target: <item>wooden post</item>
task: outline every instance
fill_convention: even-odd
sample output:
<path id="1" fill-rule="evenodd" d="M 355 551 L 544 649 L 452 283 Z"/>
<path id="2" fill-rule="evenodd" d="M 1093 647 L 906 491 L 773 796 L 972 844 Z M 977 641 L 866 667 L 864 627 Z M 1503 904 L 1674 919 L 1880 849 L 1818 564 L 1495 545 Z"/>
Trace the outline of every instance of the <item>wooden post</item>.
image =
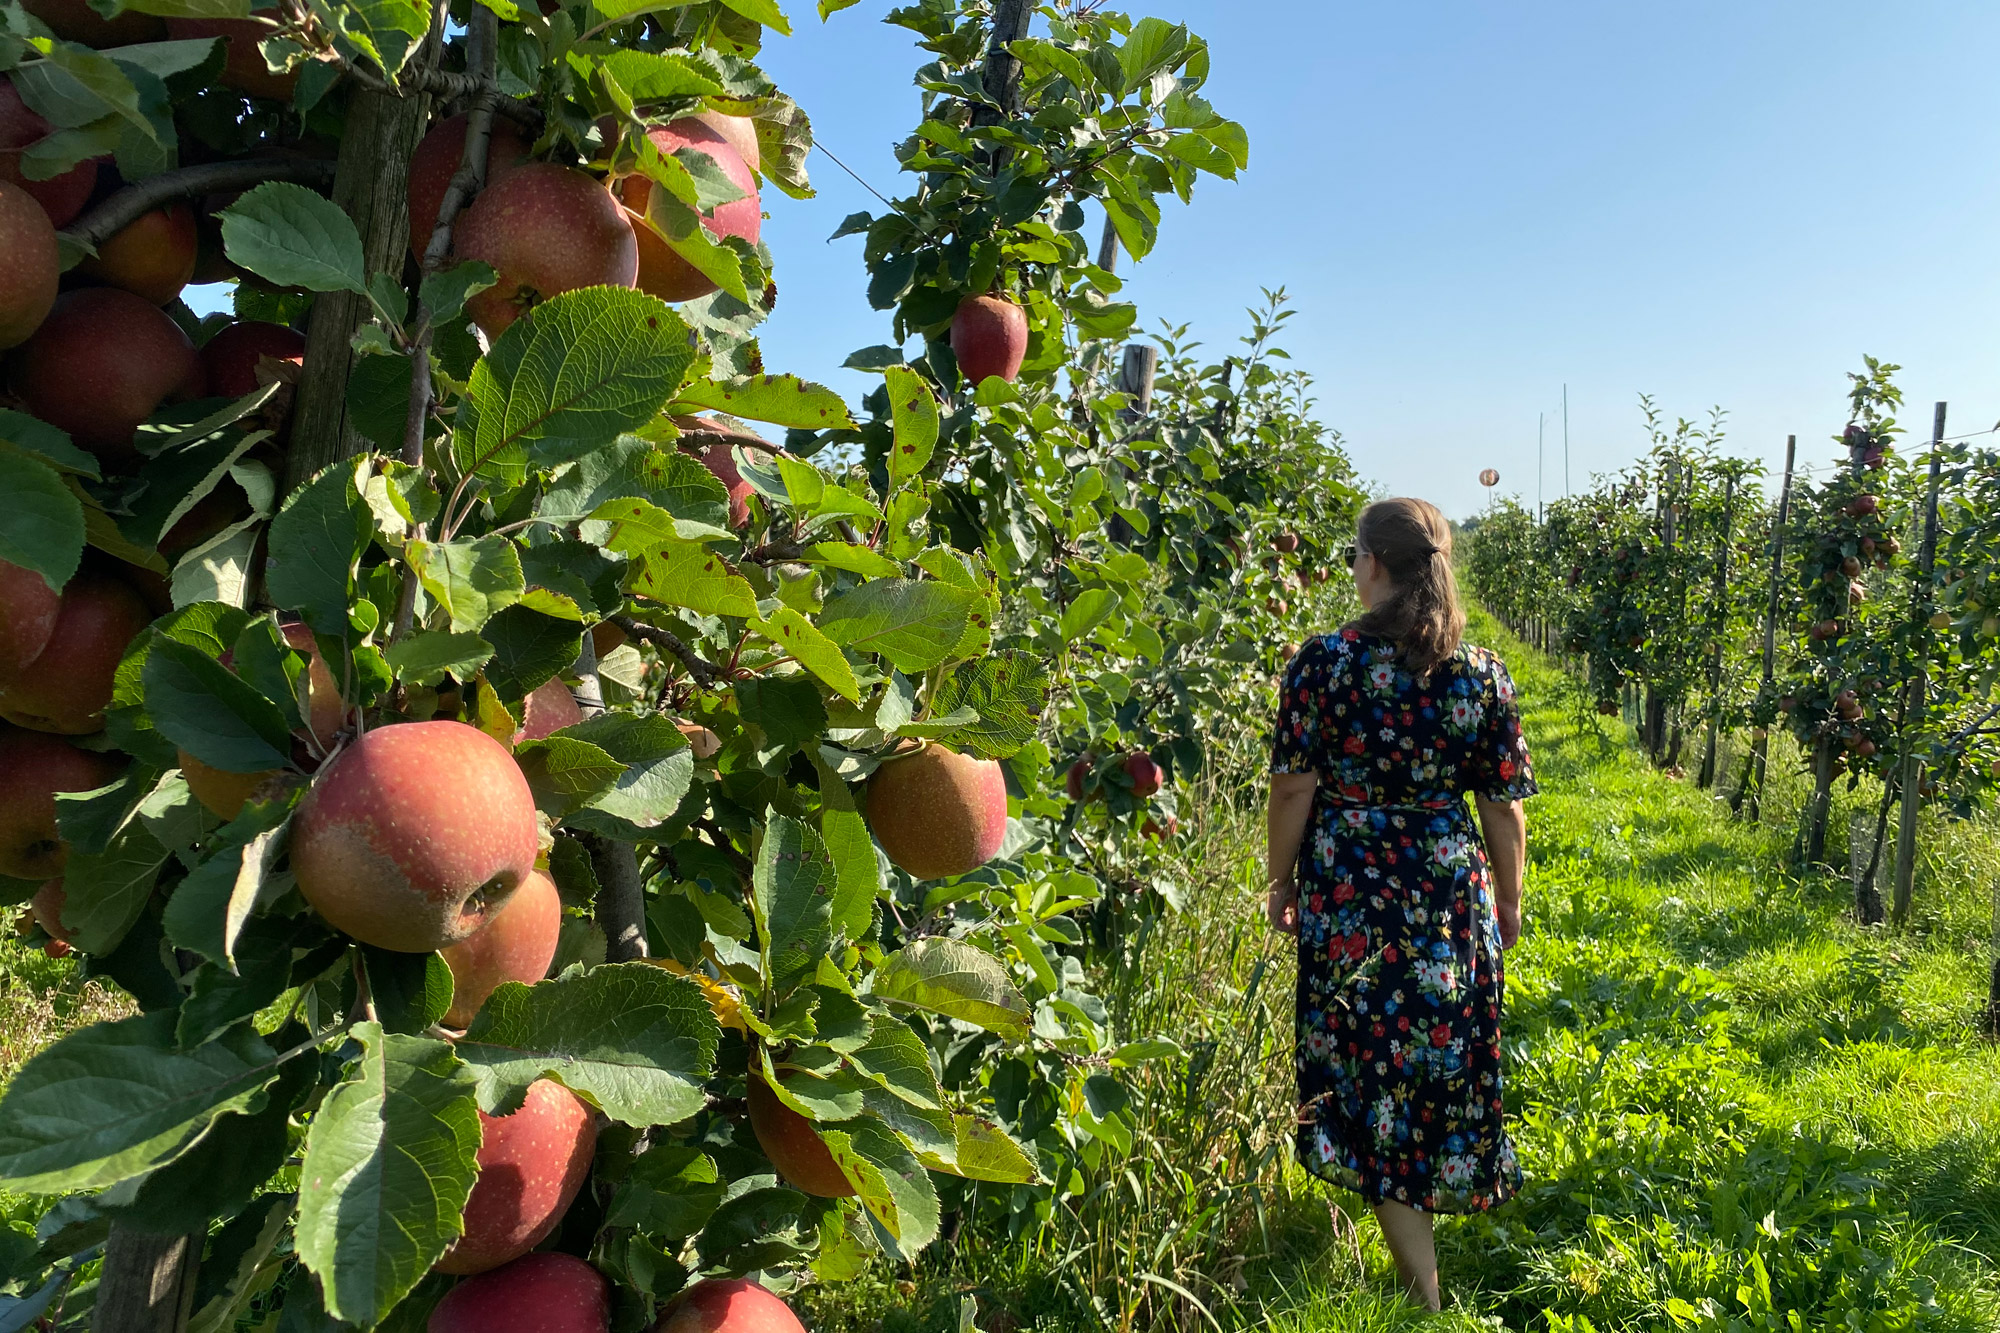
<path id="1" fill-rule="evenodd" d="M 410 157 L 427 124 L 431 99 L 423 94 L 400 97 L 356 88 L 351 92 L 331 198 L 354 221 L 362 237 L 366 272 L 400 274 L 408 251 L 407 176 Z M 350 292 L 326 292 L 316 297 L 309 325 L 304 366 L 293 409 L 286 481 L 288 491 L 324 468 L 373 447 L 347 421 L 346 392 L 354 357 L 350 339 L 372 314 L 366 297 Z"/>
<path id="2" fill-rule="evenodd" d="M 1770 581 L 1763 643 L 1760 693 L 1767 691 L 1774 679 L 1776 621 L 1779 614 L 1786 526 L 1795 465 L 1796 435 L 1788 435 L 1779 502 L 1773 525 Z M 1732 804 L 1740 812 L 1747 798 L 1750 820 L 1758 823 L 1761 813 L 1761 795 L 1768 763 L 1768 735 L 1754 738 L 1752 752 L 1744 773 L 1743 782 Z"/>
<path id="3" fill-rule="evenodd" d="M 1151 409 L 1159 352 L 1155 345 L 1144 343 L 1131 343 L 1124 348 L 1118 386 L 1119 391 L 1132 399 L 1121 415 L 1128 421 L 1134 421 L 1146 415 Z"/>
<path id="4" fill-rule="evenodd" d="M 1996 881 L 1993 894 L 1993 922 L 1990 946 L 1990 968 L 1988 1004 L 1982 1025 L 1986 1036 L 1991 1039 L 2000 1040 L 2000 881 Z"/>
<path id="5" fill-rule="evenodd" d="M 1728 620 L 1727 604 L 1733 534 L 1733 502 L 1736 480 L 1733 475 L 1725 479 L 1725 508 L 1720 554 L 1713 590 L 1714 601 L 1711 616 L 1711 630 L 1715 637 L 1711 655 L 1709 675 L 1710 703 L 1703 758 L 1698 777 L 1698 786 L 1710 788 L 1716 779 L 1723 668 L 1723 639 Z"/>
<path id="6" fill-rule="evenodd" d="M 120 1333 L 181 1333 L 190 1317 L 203 1235 L 160 1235 L 114 1224 L 108 1237 L 92 1320 L 93 1328 Z"/>
<path id="7" fill-rule="evenodd" d="M 1903 756 L 1896 860 L 1893 881 L 1892 920 L 1899 926 L 1907 922 L 1913 900 L 1916 839 L 1924 765 L 1922 755 L 1912 753 Z M 1948 404 L 1939 401 L 1934 408 L 1934 422 L 1921 547 L 1912 601 L 1912 624 L 1921 624 L 1928 616 L 1936 550 L 1943 433 Z M 1916 662 L 1907 689 L 1905 743 L 1912 723 L 1922 732 L 1927 683 L 1925 661 Z"/>
<path id="8" fill-rule="evenodd" d="M 1034 10 L 1033 0 L 998 0 L 993 11 L 992 31 L 982 75 L 982 88 L 986 99 L 973 107 L 972 123 L 976 128 L 997 125 L 1020 110 L 1021 63 L 1009 50 L 1011 43 L 1026 38 Z M 1004 149 L 994 149 L 989 156 L 992 168 L 997 174 L 1004 165 L 1008 155 Z"/>
<path id="9" fill-rule="evenodd" d="M 1119 252 L 1119 240 L 1117 232 L 1108 212 L 1102 228 L 1096 260 L 1098 267 L 1115 274 Z"/>

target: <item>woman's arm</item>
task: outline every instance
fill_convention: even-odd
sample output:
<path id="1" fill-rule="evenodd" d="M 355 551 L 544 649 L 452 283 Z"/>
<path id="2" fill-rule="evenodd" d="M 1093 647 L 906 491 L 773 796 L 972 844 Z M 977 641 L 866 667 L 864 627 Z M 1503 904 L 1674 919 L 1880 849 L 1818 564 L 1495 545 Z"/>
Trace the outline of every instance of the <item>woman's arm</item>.
<path id="1" fill-rule="evenodd" d="M 1525 814 L 1522 800 L 1498 802 L 1476 795 L 1475 802 L 1490 863 L 1502 948 L 1512 948 L 1519 936 L 1526 840 Z"/>
<path id="2" fill-rule="evenodd" d="M 1313 801 L 1319 780 L 1317 773 L 1272 773 L 1267 822 L 1267 915 L 1273 928 L 1287 935 L 1298 929 L 1296 863 L 1310 820 Z"/>

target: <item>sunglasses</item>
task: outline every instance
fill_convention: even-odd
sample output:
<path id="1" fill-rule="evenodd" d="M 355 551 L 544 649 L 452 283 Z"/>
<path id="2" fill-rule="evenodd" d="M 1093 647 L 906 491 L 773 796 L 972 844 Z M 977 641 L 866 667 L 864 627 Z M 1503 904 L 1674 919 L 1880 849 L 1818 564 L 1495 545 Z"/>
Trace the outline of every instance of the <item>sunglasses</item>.
<path id="1" fill-rule="evenodd" d="M 1355 544 L 1347 544 L 1342 551 L 1342 557 L 1347 568 L 1351 571 L 1354 567 L 1358 557 L 1362 553 Z"/>

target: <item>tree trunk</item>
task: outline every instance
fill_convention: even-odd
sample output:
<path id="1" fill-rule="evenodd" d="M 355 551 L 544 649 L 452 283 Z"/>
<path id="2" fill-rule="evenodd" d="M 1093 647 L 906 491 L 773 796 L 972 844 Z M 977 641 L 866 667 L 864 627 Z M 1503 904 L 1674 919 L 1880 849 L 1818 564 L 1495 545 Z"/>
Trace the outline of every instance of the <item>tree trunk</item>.
<path id="1" fill-rule="evenodd" d="M 400 273 L 408 251 L 407 176 L 410 157 L 427 123 L 431 98 L 424 96 L 395 97 L 357 89 L 352 94 L 338 161 L 332 199 L 355 223 L 362 236 L 366 272 Z M 347 421 L 346 387 L 354 358 L 350 339 L 371 315 L 366 297 L 347 292 L 327 292 L 316 297 L 309 325 L 304 370 L 294 403 L 286 482 L 288 491 L 324 468 L 373 447 Z"/>
<path id="2" fill-rule="evenodd" d="M 1801 829 L 1803 851 L 1802 860 L 1806 865 L 1825 865 L 1825 852 L 1836 752 L 1832 737 L 1822 737 L 1816 741 L 1813 754 L 1815 786 Z"/>

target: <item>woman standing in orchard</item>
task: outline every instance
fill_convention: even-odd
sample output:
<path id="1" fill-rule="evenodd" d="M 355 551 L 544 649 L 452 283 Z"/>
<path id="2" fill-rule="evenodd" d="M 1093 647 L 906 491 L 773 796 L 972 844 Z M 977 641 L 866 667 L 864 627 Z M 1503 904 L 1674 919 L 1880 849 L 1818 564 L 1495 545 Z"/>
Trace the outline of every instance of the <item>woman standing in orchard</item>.
<path id="1" fill-rule="evenodd" d="M 1452 570 L 1450 528 L 1436 506 L 1399 497 L 1367 506 L 1347 555 L 1365 615 L 1337 632 L 1311 640 L 1293 659 L 1285 675 L 1274 738 L 1267 857 L 1270 923 L 1299 937 L 1297 1004 L 1298 1154 L 1308 1171 L 1364 1197 L 1375 1210 L 1411 1300 L 1431 1310 L 1440 1306 L 1431 1213 L 1487 1210 L 1515 1193 L 1521 1174 L 1504 1122 L 1500 1034 L 1504 951 L 1518 937 L 1525 841 L 1522 800 L 1536 791 L 1511 678 L 1493 653 L 1461 643 L 1465 620 Z"/>

